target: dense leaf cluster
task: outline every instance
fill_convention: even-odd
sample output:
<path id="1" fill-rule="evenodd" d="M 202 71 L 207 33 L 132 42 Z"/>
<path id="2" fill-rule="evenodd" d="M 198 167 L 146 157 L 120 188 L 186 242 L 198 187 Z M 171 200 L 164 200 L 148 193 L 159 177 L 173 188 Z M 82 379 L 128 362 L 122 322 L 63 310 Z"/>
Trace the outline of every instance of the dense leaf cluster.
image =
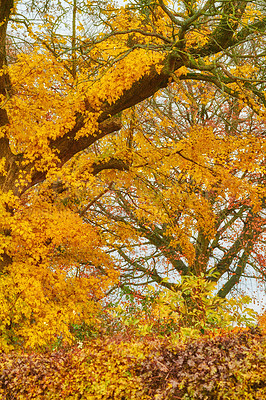
<path id="1" fill-rule="evenodd" d="M 167 338 L 163 339 L 146 337 L 140 342 L 132 338 L 119 337 L 98 341 L 94 340 L 82 348 L 61 349 L 55 352 L 43 354 L 20 354 L 16 353 L 2 354 L 0 361 L 0 392 L 4 400 L 25 399 L 121 399 L 157 399 L 171 400 L 178 399 L 252 399 L 257 400 L 264 399 L 266 395 L 266 371 L 264 338 L 259 329 L 247 329 L 212 337 L 207 336 L 184 345 L 173 346 Z"/>
<path id="2" fill-rule="evenodd" d="M 234 334 L 218 336 L 214 338 L 189 342 L 185 348 L 168 348 L 162 345 L 151 353 L 144 363 L 141 373 L 145 378 L 145 384 L 152 398 L 161 399 L 206 399 L 210 400 L 223 399 L 263 399 L 266 395 L 266 370 L 265 357 L 260 334 L 257 329 L 245 331 L 240 331 Z"/>
<path id="3" fill-rule="evenodd" d="M 138 360 L 144 357 L 142 344 L 138 344 L 122 342 L 118 345 L 119 338 L 117 341 L 104 340 L 91 343 L 85 348 L 74 347 L 44 354 L 36 353 L 26 354 L 10 353 L 1 358 L 0 394 L 4 395 L 3 400 L 50 399 L 75 399 L 102 400 L 111 398 L 116 399 L 124 399 L 131 398 L 145 400 L 150 398 L 145 396 L 140 377 L 133 373 L 138 364 Z"/>

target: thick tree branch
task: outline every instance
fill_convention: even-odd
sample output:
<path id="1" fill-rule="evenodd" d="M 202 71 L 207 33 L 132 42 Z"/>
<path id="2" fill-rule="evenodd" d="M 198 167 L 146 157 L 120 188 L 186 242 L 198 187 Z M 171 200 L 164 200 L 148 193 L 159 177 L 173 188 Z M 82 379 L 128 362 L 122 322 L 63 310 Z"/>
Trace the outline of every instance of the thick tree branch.
<path id="1" fill-rule="evenodd" d="M 218 25 L 214 31 L 211 35 L 208 43 L 199 49 L 192 49 L 191 54 L 197 54 L 200 56 L 205 56 L 211 53 L 217 53 L 227 48 L 232 45 L 233 41 L 233 37 L 238 27 L 241 20 L 241 17 L 243 14 L 247 5 L 247 1 L 237 0 L 239 1 L 231 0 L 223 2 L 223 8 L 221 13 L 222 17 Z"/>
<path id="2" fill-rule="evenodd" d="M 246 244 L 246 248 L 253 243 L 254 243 L 261 233 L 261 225 L 263 221 L 261 217 L 250 212 L 245 221 L 243 229 L 241 233 L 234 243 L 230 248 L 224 255 L 216 265 L 214 270 L 215 280 L 216 281 L 225 273 L 229 270 L 230 266 L 240 250 L 243 249 L 243 245 Z M 259 225 L 255 227 L 254 224 Z"/>
<path id="3" fill-rule="evenodd" d="M 100 123 L 97 132 L 89 133 L 85 136 L 83 136 L 78 139 L 75 138 L 77 133 L 85 126 L 84 118 L 80 113 L 76 118 L 76 123 L 73 129 L 65 134 L 65 135 L 54 140 L 50 142 L 50 147 L 58 152 L 58 157 L 61 161 L 62 165 L 79 152 L 89 147 L 98 140 L 103 137 L 113 132 L 120 130 L 122 126 L 121 121 L 119 117 L 107 118 Z"/>
<path id="4" fill-rule="evenodd" d="M 251 251 L 253 246 L 251 242 L 249 242 L 247 246 L 239 260 L 238 265 L 236 269 L 231 277 L 223 286 L 218 292 L 218 296 L 222 298 L 225 298 L 235 285 L 239 283 L 239 281 L 245 270 L 246 265 Z"/>
<path id="5" fill-rule="evenodd" d="M 13 0 L 1 0 L 0 3 L 0 71 L 6 63 L 6 32 L 10 14 L 13 7 Z M 6 97 L 10 91 L 10 81 L 8 75 L 4 73 L 4 74 L 0 75 L 0 95 Z M 8 121 L 6 110 L 1 107 L 0 110 L 0 127 L 6 125 Z"/>

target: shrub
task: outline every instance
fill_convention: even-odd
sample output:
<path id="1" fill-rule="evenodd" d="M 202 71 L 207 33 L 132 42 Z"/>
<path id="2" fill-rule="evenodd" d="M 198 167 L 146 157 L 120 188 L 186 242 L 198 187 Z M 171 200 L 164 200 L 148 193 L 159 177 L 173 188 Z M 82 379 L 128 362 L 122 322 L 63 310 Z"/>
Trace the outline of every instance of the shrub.
<path id="1" fill-rule="evenodd" d="M 219 335 L 212 338 L 208 337 L 189 342 L 182 348 L 160 344 L 152 350 L 144 362 L 141 372 L 142 379 L 151 398 L 158 400 L 165 399 L 169 400 L 180 399 L 186 400 L 190 399 L 227 400 L 242 399 L 261 400 L 266 398 L 266 360 L 264 339 L 259 330 L 253 328 Z"/>
<path id="2" fill-rule="evenodd" d="M 168 338 L 146 336 L 140 341 L 134 337 L 117 336 L 113 339 L 107 338 L 90 341 L 82 348 L 74 347 L 44 354 L 20 354 L 16 353 L 2 354 L 0 361 L 0 392 L 3 396 L 3 400 L 26 400 L 31 399 L 42 400 L 84 400 L 178 400 L 200 399 L 217 400 L 239 399 L 258 400 L 266 399 L 266 373 L 264 337 L 258 328 L 232 331 L 211 337 L 206 335 L 199 339 L 175 346 Z"/>

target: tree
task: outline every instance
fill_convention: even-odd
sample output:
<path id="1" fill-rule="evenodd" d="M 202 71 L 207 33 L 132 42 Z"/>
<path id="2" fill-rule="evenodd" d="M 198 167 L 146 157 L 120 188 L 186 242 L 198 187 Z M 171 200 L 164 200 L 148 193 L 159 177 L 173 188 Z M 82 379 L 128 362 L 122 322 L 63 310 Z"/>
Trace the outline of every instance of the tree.
<path id="1" fill-rule="evenodd" d="M 109 286 L 117 280 L 117 272 L 105 251 L 105 242 L 94 228 L 88 228 L 64 198 L 64 185 L 70 183 L 72 193 L 81 188 L 102 193 L 94 185 L 94 177 L 104 170 L 128 170 L 131 162 L 131 152 L 119 154 L 107 151 L 97 158 L 90 158 L 90 148 L 122 128 L 121 113 L 166 87 L 175 79 L 208 81 L 222 92 L 239 99 L 262 118 L 265 110 L 264 81 L 264 55 L 265 10 L 264 3 L 240 1 L 204 2 L 199 4 L 182 1 L 169 5 L 161 0 L 155 3 L 137 2 L 119 8 L 109 1 L 103 8 L 101 3 L 80 3 L 75 0 L 68 10 L 61 2 L 21 3 L 15 7 L 12 1 L 3 0 L 1 4 L 0 25 L 0 66 L 2 70 L 0 82 L 1 106 L 0 119 L 1 133 L 0 142 L 1 164 L 1 295 L 2 345 L 18 343 L 27 346 L 33 346 L 54 340 L 55 335 L 69 336 L 68 323 L 78 320 L 92 321 L 100 300 Z M 7 30 L 11 23 L 27 30 L 27 53 L 18 53 L 13 63 L 9 64 L 6 52 Z M 23 17 L 19 7 L 26 7 L 45 22 L 36 25 L 27 17 Z M 88 15 L 92 31 L 88 33 L 79 16 Z M 68 23 L 70 15 L 70 35 L 65 34 L 61 24 Z M 102 266 L 106 266 L 103 281 Z"/>
<path id="2" fill-rule="evenodd" d="M 238 101 L 221 97 L 215 88 L 193 81 L 185 83 L 179 82 L 138 106 L 127 119 L 121 134 L 130 138 L 133 155 L 130 179 L 119 182 L 109 192 L 112 196 L 105 196 L 95 202 L 84 219 L 100 228 L 110 243 L 109 248 L 115 259 L 120 260 L 120 281 L 132 287 L 154 282 L 174 290 L 179 286 L 178 275 L 204 275 L 208 280 L 221 281 L 219 295 L 224 298 L 244 276 L 255 277 L 265 282 L 265 190 L 264 155 L 265 151 L 264 126 L 255 113 L 240 105 Z M 109 140 L 109 146 L 122 149 L 118 145 L 119 135 Z"/>

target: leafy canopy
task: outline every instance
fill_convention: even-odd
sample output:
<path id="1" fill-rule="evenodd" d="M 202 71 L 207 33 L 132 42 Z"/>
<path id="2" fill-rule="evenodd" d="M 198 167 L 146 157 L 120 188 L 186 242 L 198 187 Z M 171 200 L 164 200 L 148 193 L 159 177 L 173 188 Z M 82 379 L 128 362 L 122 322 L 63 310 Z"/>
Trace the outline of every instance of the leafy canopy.
<path id="1" fill-rule="evenodd" d="M 0 291 L 1 343 L 2 348 L 18 345 L 32 347 L 53 341 L 58 336 L 70 339 L 69 325 L 81 321 L 91 324 L 101 307 L 101 301 L 109 289 L 118 281 L 120 271 L 115 260 L 106 250 L 110 243 L 100 228 L 93 223 L 85 224 L 82 218 L 90 208 L 110 187 L 110 181 L 118 182 L 127 174 L 115 172 L 131 170 L 133 148 L 124 144 L 131 141 L 123 134 L 114 147 L 109 146 L 108 139 L 122 128 L 124 121 L 123 111 L 127 110 L 175 82 L 196 80 L 210 83 L 222 94 L 238 100 L 239 104 L 257 115 L 258 124 L 265 117 L 265 7 L 262 1 L 220 1 L 132 2 L 123 7 L 111 2 L 42 2 L 19 2 L 14 4 L 11 0 L 1 2 L 0 18 L 0 103 L 0 173 L 1 241 Z M 210 154 L 212 147 L 212 130 L 203 128 L 191 131 L 191 136 L 172 146 L 178 151 L 181 142 L 185 149 L 183 154 L 202 162 L 202 145 L 197 136 L 206 137 Z M 193 252 L 186 239 L 179 234 L 188 258 L 193 258 Z M 253 163 L 244 151 L 244 170 Z M 256 191 L 254 205 L 253 213 L 261 210 Z M 195 181 L 200 182 L 199 170 L 191 168 L 190 173 L 195 174 Z M 249 147 L 250 137 L 244 135 L 239 141 Z M 206 201 L 203 215 L 212 215 L 212 211 Z M 139 144 L 145 158 L 151 149 Z M 221 162 L 226 159 L 224 146 L 220 152 Z M 195 210 L 199 211 L 196 196 L 194 196 Z M 104 149 L 97 153 L 97 147 L 100 143 Z M 84 192 L 90 194 L 90 198 L 79 195 Z M 232 139 L 229 149 L 233 152 L 234 144 Z"/>

